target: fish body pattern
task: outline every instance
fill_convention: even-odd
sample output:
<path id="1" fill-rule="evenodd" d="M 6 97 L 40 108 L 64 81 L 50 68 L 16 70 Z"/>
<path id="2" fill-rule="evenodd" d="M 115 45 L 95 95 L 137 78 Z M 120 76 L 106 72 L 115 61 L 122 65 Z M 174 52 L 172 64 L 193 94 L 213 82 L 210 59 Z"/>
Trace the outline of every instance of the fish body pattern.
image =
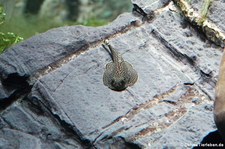
<path id="1" fill-rule="evenodd" d="M 106 45 L 108 46 L 108 50 L 104 44 L 103 47 L 109 52 L 110 52 L 112 58 L 112 62 L 108 63 L 106 66 L 106 68 L 103 77 L 103 81 L 104 85 L 109 87 L 111 89 L 116 91 L 120 91 L 125 90 L 128 86 L 132 86 L 136 82 L 138 78 L 138 74 L 137 73 L 134 69 L 131 64 L 125 61 L 124 60 L 119 52 L 114 49 L 111 45 L 107 44 Z"/>

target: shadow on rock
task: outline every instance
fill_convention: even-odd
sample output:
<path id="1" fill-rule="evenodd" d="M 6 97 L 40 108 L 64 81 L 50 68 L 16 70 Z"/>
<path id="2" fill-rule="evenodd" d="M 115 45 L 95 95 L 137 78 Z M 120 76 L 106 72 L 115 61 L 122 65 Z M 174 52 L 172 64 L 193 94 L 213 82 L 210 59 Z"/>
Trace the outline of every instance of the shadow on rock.
<path id="1" fill-rule="evenodd" d="M 220 135 L 218 131 L 218 130 L 211 132 L 203 138 L 203 139 L 198 145 L 198 146 L 191 148 L 194 149 L 209 148 L 214 148 L 214 147 L 219 149 L 220 148 L 225 148 L 225 143 L 221 136 Z"/>

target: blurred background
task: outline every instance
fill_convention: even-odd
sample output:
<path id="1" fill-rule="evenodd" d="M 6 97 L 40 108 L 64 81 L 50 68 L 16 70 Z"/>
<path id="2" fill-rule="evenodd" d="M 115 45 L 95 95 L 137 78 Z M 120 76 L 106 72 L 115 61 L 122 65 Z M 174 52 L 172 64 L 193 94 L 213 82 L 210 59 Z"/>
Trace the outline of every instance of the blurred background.
<path id="1" fill-rule="evenodd" d="M 6 39 L 10 38 L 10 41 L 16 43 L 20 41 L 28 38 L 32 36 L 56 27 L 62 26 L 75 25 L 96 26 L 100 26 L 105 25 L 113 20 L 120 14 L 124 12 L 129 12 L 133 9 L 130 0 L 73 0 L 0 0 L 0 52 L 3 45 L 6 44 Z M 11 41 L 12 39 L 16 41 Z"/>

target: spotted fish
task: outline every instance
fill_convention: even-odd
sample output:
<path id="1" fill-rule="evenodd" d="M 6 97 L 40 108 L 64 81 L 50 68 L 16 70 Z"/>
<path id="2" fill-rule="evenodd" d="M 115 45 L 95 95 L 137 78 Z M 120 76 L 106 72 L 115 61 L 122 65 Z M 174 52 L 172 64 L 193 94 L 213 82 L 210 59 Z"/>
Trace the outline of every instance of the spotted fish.
<path id="1" fill-rule="evenodd" d="M 112 62 L 111 62 L 106 65 L 106 68 L 103 77 L 103 81 L 104 85 L 109 87 L 111 89 L 116 91 L 120 91 L 125 90 L 128 86 L 132 86 L 136 82 L 138 78 L 138 74 L 137 73 L 134 69 L 131 64 L 123 60 L 123 59 L 120 53 L 115 50 L 109 43 L 105 42 L 105 44 L 101 45 L 109 52 L 110 52 L 112 58 Z M 108 46 L 108 50 L 107 48 L 106 46 Z"/>

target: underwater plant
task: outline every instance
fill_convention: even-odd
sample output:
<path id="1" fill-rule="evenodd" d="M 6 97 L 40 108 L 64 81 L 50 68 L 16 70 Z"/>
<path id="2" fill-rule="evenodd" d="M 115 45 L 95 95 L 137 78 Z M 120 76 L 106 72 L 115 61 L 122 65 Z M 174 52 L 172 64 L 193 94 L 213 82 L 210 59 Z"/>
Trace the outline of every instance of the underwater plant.
<path id="1" fill-rule="evenodd" d="M 5 51 L 6 48 L 10 47 L 10 46 L 19 42 L 23 40 L 23 38 L 15 34 L 16 33 L 8 32 L 6 33 L 0 32 L 0 54 Z M 0 25 L 2 25 L 4 23 L 6 14 L 4 13 L 4 9 L 2 5 L 0 5 Z"/>

